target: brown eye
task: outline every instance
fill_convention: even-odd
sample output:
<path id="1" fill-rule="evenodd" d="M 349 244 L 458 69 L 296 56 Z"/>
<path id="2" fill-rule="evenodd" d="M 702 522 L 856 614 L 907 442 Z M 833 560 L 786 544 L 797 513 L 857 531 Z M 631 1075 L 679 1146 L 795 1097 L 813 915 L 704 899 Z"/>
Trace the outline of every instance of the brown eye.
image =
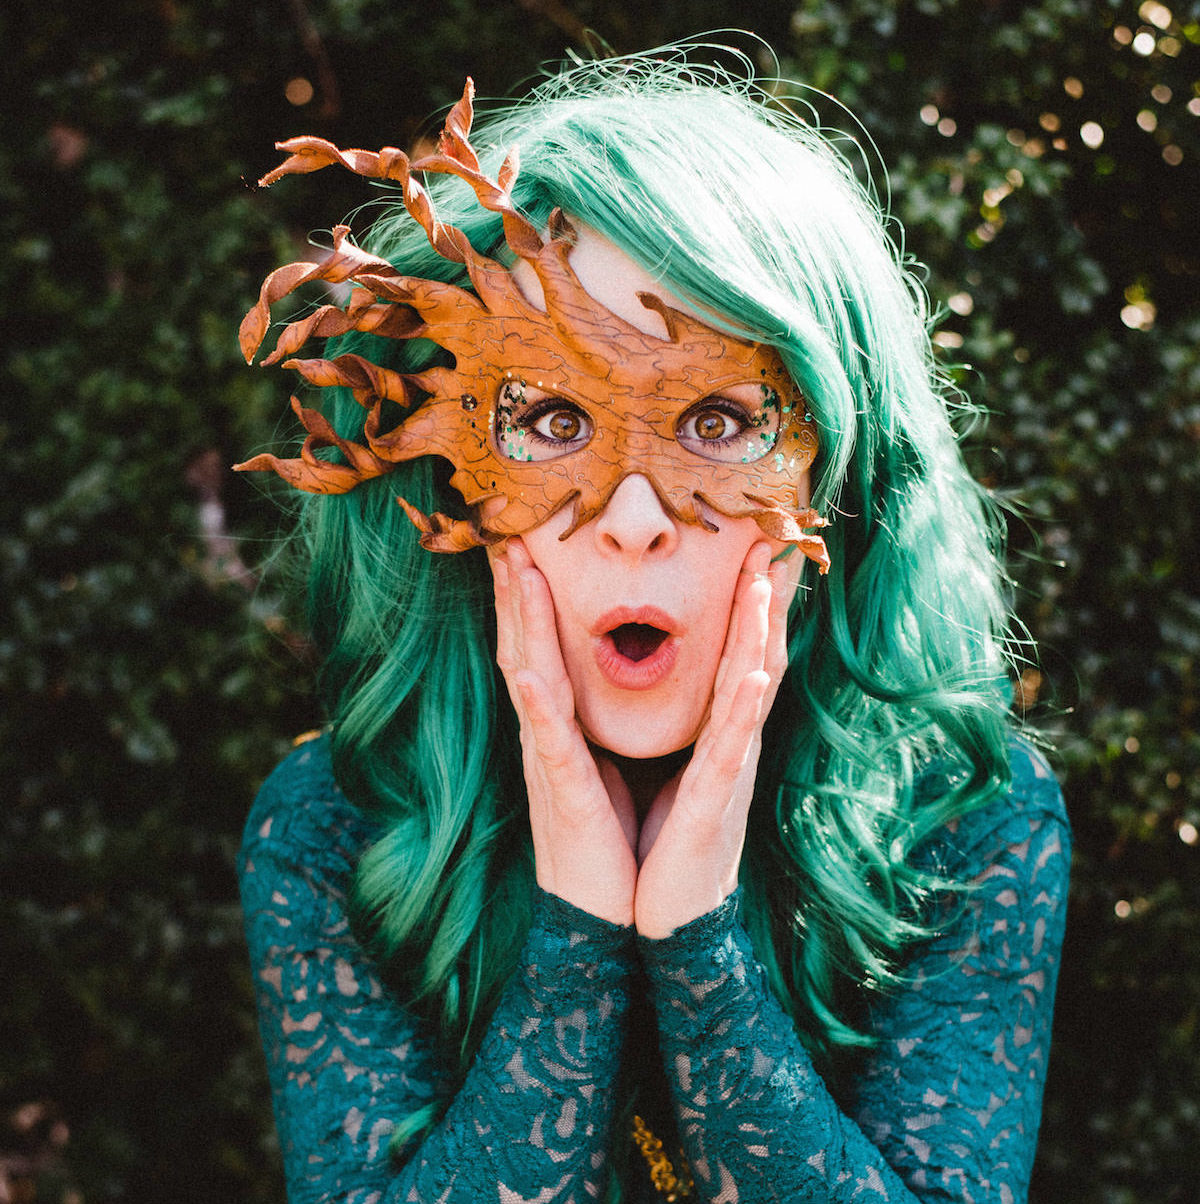
<path id="1" fill-rule="evenodd" d="M 502 386 L 498 394 L 494 415 L 496 444 L 506 458 L 516 461 L 535 461 L 548 460 L 580 449 L 588 443 L 594 431 L 592 420 L 578 405 L 559 396 L 545 393 L 534 385 L 521 381 L 511 381 Z"/>
<path id="2" fill-rule="evenodd" d="M 534 424 L 534 429 L 544 437 L 557 442 L 571 442 L 579 437 L 583 429 L 583 419 L 581 414 L 571 409 L 558 409 L 542 415 Z"/>
<path id="3" fill-rule="evenodd" d="M 723 439 L 739 432 L 740 427 L 730 416 L 718 410 L 713 409 L 699 412 L 690 419 L 690 434 L 703 441 L 713 441 Z"/>
<path id="4" fill-rule="evenodd" d="M 683 448 L 706 459 L 730 463 L 748 463 L 759 459 L 771 451 L 777 440 L 781 424 L 781 410 L 778 393 L 764 385 L 748 383 L 725 388 L 721 394 L 707 397 L 686 410 L 676 425 L 676 438 Z"/>

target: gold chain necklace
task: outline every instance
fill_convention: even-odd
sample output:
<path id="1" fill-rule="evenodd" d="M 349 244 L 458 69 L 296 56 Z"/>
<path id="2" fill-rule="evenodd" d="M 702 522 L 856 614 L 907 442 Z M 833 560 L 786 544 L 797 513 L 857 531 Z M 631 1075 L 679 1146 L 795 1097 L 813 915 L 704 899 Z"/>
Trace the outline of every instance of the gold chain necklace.
<path id="1" fill-rule="evenodd" d="M 668 1204 L 691 1198 L 694 1188 L 694 1181 L 687 1163 L 680 1150 L 678 1173 L 669 1157 L 664 1153 L 662 1140 L 656 1137 L 640 1116 L 633 1116 L 632 1135 L 634 1141 L 647 1163 L 653 1186 L 666 1200 Z"/>

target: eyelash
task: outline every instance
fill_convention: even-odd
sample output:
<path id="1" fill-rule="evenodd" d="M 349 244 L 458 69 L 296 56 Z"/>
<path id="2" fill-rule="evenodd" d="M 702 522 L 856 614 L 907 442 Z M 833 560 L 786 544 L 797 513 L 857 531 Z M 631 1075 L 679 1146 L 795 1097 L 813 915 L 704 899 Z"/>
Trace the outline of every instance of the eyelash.
<path id="1" fill-rule="evenodd" d="M 533 404 L 521 417 L 520 425 L 526 432 L 528 438 L 550 447 L 565 447 L 576 440 L 558 440 L 542 434 L 537 428 L 538 422 L 547 415 L 562 411 L 570 413 L 578 417 L 583 428 L 589 431 L 593 424 L 586 414 L 579 408 L 557 397 L 549 397 Z"/>
<path id="2" fill-rule="evenodd" d="M 694 425 L 696 419 L 708 411 L 714 411 L 731 420 L 736 429 L 731 433 L 712 440 L 701 440 L 712 446 L 724 446 L 731 442 L 744 436 L 745 432 L 755 425 L 751 416 L 735 402 L 721 397 L 708 397 L 687 412 L 677 426 L 677 433 L 690 423 Z M 694 438 L 701 439 L 698 434 Z"/>
<path id="3" fill-rule="evenodd" d="M 595 424 L 585 409 L 560 395 L 550 395 L 531 400 L 527 398 L 523 382 L 510 382 L 501 389 L 499 417 L 506 431 L 500 438 L 506 452 L 514 459 L 543 458 L 577 451 L 588 444 L 595 432 Z M 778 393 L 764 385 L 761 406 L 751 411 L 741 402 L 720 394 L 711 395 L 692 404 L 675 426 L 675 437 L 680 446 L 692 454 L 711 459 L 727 459 L 731 453 L 743 461 L 760 458 L 770 447 L 757 448 L 754 431 L 771 425 L 771 410 L 779 408 Z M 578 423 L 578 433 L 566 439 L 553 437 L 537 429 L 543 420 L 557 414 L 570 414 Z M 718 413 L 732 429 L 716 438 L 705 439 L 694 427 L 704 415 Z M 542 454 L 521 455 L 521 448 L 540 448 Z M 763 435 L 772 445 L 774 436 Z"/>

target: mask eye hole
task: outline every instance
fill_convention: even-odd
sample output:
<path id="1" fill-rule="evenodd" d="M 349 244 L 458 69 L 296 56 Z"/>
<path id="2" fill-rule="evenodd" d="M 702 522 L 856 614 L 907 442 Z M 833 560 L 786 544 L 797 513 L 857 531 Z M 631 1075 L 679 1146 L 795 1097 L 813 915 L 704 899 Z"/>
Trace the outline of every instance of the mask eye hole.
<path id="1" fill-rule="evenodd" d="M 528 385 L 522 381 L 506 381 L 499 390 L 495 408 L 495 438 L 497 446 L 504 457 L 517 462 L 548 460 L 579 450 L 588 443 L 594 431 L 594 424 L 585 411 L 574 402 Z"/>
<path id="2" fill-rule="evenodd" d="M 676 424 L 676 440 L 688 451 L 710 460 L 727 463 L 754 462 L 769 453 L 776 444 L 781 426 L 781 405 L 778 393 L 768 385 L 749 383 L 729 388 L 705 398 L 689 407 Z"/>

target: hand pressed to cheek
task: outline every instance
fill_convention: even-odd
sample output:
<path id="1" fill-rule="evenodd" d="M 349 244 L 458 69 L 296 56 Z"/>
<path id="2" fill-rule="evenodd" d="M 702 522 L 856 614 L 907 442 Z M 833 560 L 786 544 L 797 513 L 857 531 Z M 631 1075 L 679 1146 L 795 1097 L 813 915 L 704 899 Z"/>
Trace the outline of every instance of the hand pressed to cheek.
<path id="1" fill-rule="evenodd" d="M 548 589 L 519 541 L 512 541 L 504 554 L 492 556 L 497 622 L 497 658 L 518 715 L 537 879 L 540 887 L 599 917 L 620 924 L 631 923 L 635 869 L 631 845 L 635 825 L 627 793 L 611 795 L 575 721 L 573 692 L 558 649 L 553 606 Z"/>
<path id="2" fill-rule="evenodd" d="M 634 920 L 645 935 L 659 938 L 719 905 L 734 889 L 761 744 L 761 728 L 786 665 L 786 615 L 796 584 L 794 565 L 787 558 L 770 565 L 770 546 L 753 539 L 736 572 L 731 611 L 723 622 L 721 655 L 702 696 L 705 717 L 686 766 L 662 787 L 639 829 L 629 791 L 612 761 L 591 754 L 575 716 L 577 689 L 563 665 L 551 592 L 521 541 L 512 541 L 506 555 L 493 555 L 497 605 L 498 657 L 518 710 L 539 885 L 578 906 L 619 923 Z M 640 872 L 630 850 L 636 843 Z"/>
<path id="3" fill-rule="evenodd" d="M 718 906 L 735 888 L 761 746 L 762 727 L 786 665 L 786 615 L 797 582 L 785 559 L 766 568 L 767 552 L 761 544 L 748 555 L 715 685 L 709 719 L 696 741 L 691 759 L 674 788 L 650 809 L 639 846 L 640 863 L 634 919 L 642 935 L 660 938 Z"/>

